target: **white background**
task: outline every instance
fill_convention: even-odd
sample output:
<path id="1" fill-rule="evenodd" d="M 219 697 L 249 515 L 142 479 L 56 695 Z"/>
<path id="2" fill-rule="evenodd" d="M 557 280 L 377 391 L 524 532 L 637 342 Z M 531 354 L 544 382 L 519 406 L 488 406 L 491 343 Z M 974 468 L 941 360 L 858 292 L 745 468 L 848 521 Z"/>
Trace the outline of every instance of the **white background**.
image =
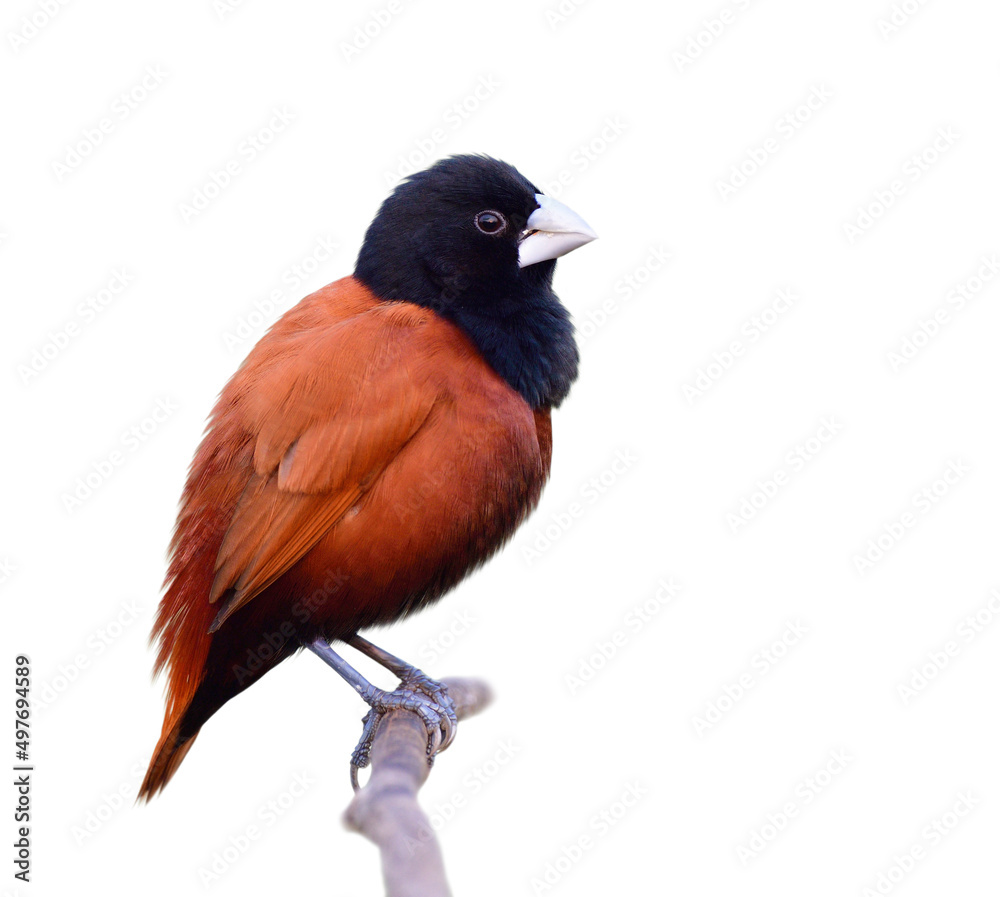
<path id="1" fill-rule="evenodd" d="M 182 480 L 215 396 L 267 324 L 309 291 L 350 272 L 363 232 L 407 155 L 422 166 L 450 152 L 486 152 L 508 161 L 588 219 L 602 239 L 559 261 L 555 286 L 586 332 L 580 381 L 554 419 L 554 471 L 540 508 L 502 555 L 432 609 L 374 637 L 435 675 L 477 674 L 495 686 L 496 704 L 463 726 L 421 795 L 439 830 L 455 894 L 995 894 L 1000 805 L 996 684 L 1000 675 L 998 569 L 997 280 L 998 227 L 997 6 L 980 0 L 918 4 L 757 2 L 639 3 L 490 4 L 396 0 L 368 45 L 345 52 L 382 4 L 276 3 L 69 3 L 47 22 L 39 3 L 15 0 L 3 9 L 0 247 L 6 512 L 0 525 L 4 659 L 11 681 L 16 652 L 32 656 L 34 883 L 17 886 L 5 856 L 3 893 L 326 894 L 380 894 L 377 851 L 338 821 L 350 797 L 346 768 L 364 707 L 316 658 L 299 655 L 212 718 L 168 790 L 147 807 L 131 803 L 163 718 L 148 639 Z M 240 171 L 197 216 L 183 210 L 230 160 Z M 130 281 L 97 315 L 80 308 L 123 269 Z M 276 109 L 292 120 L 253 158 L 244 142 L 271 122 Z M 223 854 L 255 824 L 261 836 L 228 864 Z M 98 487 L 77 505 L 66 501 L 89 474 Z M 785 312 L 767 311 L 782 289 L 796 297 Z M 949 316 L 931 336 L 918 334 L 940 309 Z M 260 317 L 255 306 L 278 289 L 277 309 Z M 117 451 L 120 461 L 104 479 L 93 470 Z M 110 126 L 98 145 L 86 135 L 105 117 Z M 250 338 L 226 341 L 243 320 Z M 312 783 L 291 798 L 296 774 Z"/>

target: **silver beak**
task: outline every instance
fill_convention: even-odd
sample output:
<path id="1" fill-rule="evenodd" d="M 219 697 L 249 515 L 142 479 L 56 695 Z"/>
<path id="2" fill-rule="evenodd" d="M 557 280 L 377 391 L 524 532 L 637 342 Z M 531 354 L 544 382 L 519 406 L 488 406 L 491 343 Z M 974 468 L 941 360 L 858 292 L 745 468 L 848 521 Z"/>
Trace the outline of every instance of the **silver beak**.
<path id="1" fill-rule="evenodd" d="M 536 200 L 540 205 L 529 217 L 519 245 L 519 267 L 523 268 L 542 261 L 558 258 L 597 238 L 597 234 L 582 218 L 565 205 L 546 195 L 536 194 Z"/>

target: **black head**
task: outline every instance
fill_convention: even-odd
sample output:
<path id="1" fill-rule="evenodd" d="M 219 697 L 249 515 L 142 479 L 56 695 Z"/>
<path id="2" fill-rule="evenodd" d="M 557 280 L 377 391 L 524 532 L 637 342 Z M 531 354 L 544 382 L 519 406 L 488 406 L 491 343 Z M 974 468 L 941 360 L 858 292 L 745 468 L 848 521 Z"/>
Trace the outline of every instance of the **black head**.
<path id="1" fill-rule="evenodd" d="M 573 213 L 545 197 L 511 165 L 485 156 L 464 155 L 447 158 L 405 180 L 383 203 L 367 232 L 354 274 L 382 300 L 410 302 L 427 307 L 462 327 L 496 371 L 534 407 L 559 404 L 576 376 L 578 357 L 568 313 L 551 290 L 556 256 L 594 238 L 592 232 Z M 555 225 L 550 205 L 569 215 Z"/>

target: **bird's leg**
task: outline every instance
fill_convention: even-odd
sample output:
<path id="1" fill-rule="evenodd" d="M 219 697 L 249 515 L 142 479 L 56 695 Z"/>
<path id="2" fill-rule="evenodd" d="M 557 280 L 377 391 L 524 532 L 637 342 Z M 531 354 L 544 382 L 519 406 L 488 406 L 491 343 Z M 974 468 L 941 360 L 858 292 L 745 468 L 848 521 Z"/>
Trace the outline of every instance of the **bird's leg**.
<path id="1" fill-rule="evenodd" d="M 415 712 L 420 716 L 428 732 L 428 759 L 431 763 L 435 754 L 449 745 L 454 737 L 457 721 L 453 704 L 442 684 L 431 679 L 417 669 L 354 634 L 346 641 L 388 669 L 401 679 L 400 687 L 392 692 L 386 692 L 371 683 L 333 650 L 324 638 L 318 638 L 307 646 L 354 688 L 370 708 L 364 719 L 362 736 L 351 758 L 351 779 L 354 789 L 358 788 L 357 770 L 368 765 L 372 741 L 382 718 L 392 710 L 403 709 Z"/>
<path id="2" fill-rule="evenodd" d="M 382 649 L 355 633 L 344 641 L 390 671 L 400 679 L 400 686 L 393 694 L 414 695 L 423 695 L 430 700 L 432 708 L 438 715 L 438 724 L 436 728 L 440 734 L 440 743 L 436 746 L 434 742 L 437 732 L 432 733 L 428 746 L 428 755 L 432 762 L 434 754 L 446 749 L 454 739 L 458 723 L 453 703 L 447 693 L 446 687 L 441 683 L 431 678 L 414 666 Z"/>
<path id="3" fill-rule="evenodd" d="M 428 697 L 440 708 L 444 711 L 442 723 L 443 740 L 439 749 L 443 751 L 452 743 L 458 723 L 453 704 L 444 685 L 428 676 L 417 668 L 384 650 L 355 633 L 346 642 L 400 678 L 402 688 L 421 693 Z"/>

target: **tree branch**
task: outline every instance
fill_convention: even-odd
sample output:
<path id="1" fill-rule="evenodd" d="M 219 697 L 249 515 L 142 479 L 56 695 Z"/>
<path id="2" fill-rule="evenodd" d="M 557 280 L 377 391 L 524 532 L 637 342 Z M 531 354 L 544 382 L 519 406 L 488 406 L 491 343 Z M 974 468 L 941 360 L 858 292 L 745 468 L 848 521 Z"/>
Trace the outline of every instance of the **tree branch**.
<path id="1" fill-rule="evenodd" d="M 344 814 L 344 823 L 348 828 L 365 836 L 380 848 L 387 897 L 447 897 L 450 893 L 445 876 L 441 851 L 428 819 L 418 804 L 417 793 L 429 775 L 430 767 L 427 761 L 428 734 L 420 717 L 412 711 L 396 710 L 387 715 L 380 724 L 372 745 L 370 779 L 357 793 Z M 490 690 L 483 681 L 469 679 L 447 679 L 442 682 L 447 688 L 460 720 L 480 712 L 491 700 Z"/>

